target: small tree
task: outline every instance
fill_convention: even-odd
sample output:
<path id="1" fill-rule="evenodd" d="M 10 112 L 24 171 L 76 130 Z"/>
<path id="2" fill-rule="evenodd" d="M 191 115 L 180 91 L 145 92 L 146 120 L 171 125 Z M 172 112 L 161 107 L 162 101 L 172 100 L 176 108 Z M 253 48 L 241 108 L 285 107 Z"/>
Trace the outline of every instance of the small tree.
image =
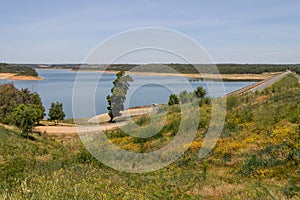
<path id="1" fill-rule="evenodd" d="M 36 106 L 32 105 L 28 106 L 24 104 L 21 104 L 15 108 L 12 114 L 14 124 L 21 130 L 22 134 L 23 134 L 28 137 L 28 134 L 33 132 L 33 128 L 35 123 L 36 123 L 38 116 L 39 118 L 40 111 Z"/>
<path id="2" fill-rule="evenodd" d="M 63 110 L 63 104 L 59 102 L 54 102 L 56 103 L 51 103 L 51 104 L 48 115 L 49 116 L 49 120 L 54 121 L 56 126 L 58 124 L 58 120 L 63 120 L 65 116 L 65 114 Z"/>
<path id="3" fill-rule="evenodd" d="M 182 104 L 192 102 L 193 98 L 193 94 L 189 92 L 188 92 L 185 90 L 183 91 L 179 94 L 180 100 Z"/>
<path id="4" fill-rule="evenodd" d="M 194 92 L 197 98 L 201 98 L 205 97 L 206 93 L 206 90 L 201 86 L 197 87 L 197 88 Z"/>
<path id="5" fill-rule="evenodd" d="M 129 82 L 132 82 L 133 80 L 131 76 L 127 75 L 125 75 L 125 71 L 122 70 L 116 74 L 117 78 L 115 79 L 113 83 L 114 87 L 111 90 L 111 95 L 108 95 L 107 98 L 108 105 L 107 110 L 108 110 L 108 114 L 110 117 L 110 122 L 113 122 L 113 119 L 121 115 L 121 111 L 125 110 L 124 109 L 124 102 L 126 99 L 126 95 L 127 91 L 129 88 Z"/>
<path id="6" fill-rule="evenodd" d="M 168 105 L 180 104 L 179 103 L 179 99 L 177 95 L 175 94 L 171 94 L 169 97 Z"/>

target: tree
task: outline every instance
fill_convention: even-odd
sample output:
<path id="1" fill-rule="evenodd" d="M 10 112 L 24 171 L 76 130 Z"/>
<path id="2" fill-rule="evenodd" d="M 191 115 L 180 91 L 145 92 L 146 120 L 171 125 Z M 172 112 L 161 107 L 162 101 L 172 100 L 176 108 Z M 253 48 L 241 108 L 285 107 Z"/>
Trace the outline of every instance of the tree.
<path id="1" fill-rule="evenodd" d="M 168 105 L 180 104 L 179 103 L 179 99 L 177 95 L 176 94 L 172 94 L 169 96 L 169 100 Z"/>
<path id="2" fill-rule="evenodd" d="M 129 89 L 129 82 L 132 82 L 133 80 L 131 76 L 127 75 L 125 75 L 125 71 L 123 70 L 116 74 L 116 78 L 113 83 L 114 86 L 113 87 L 111 90 L 111 95 L 108 95 L 107 98 L 108 105 L 107 110 L 108 108 L 108 114 L 110 117 L 110 122 L 113 122 L 113 119 L 121 115 L 121 111 L 125 110 L 124 109 L 124 102 L 126 99 L 127 90 Z"/>
<path id="3" fill-rule="evenodd" d="M 0 122 L 3 123 L 9 123 L 10 121 L 9 117 L 14 110 L 14 109 L 17 105 L 22 103 L 19 97 L 20 96 L 20 92 L 13 84 L 9 83 L 8 84 L 0 85 Z"/>
<path id="4" fill-rule="evenodd" d="M 206 90 L 201 86 L 197 87 L 197 88 L 194 92 L 197 98 L 201 98 L 205 97 L 206 93 Z"/>
<path id="5" fill-rule="evenodd" d="M 12 113 L 13 120 L 15 125 L 21 130 L 22 134 L 26 135 L 28 138 L 28 134 L 33 132 L 33 130 L 34 124 L 35 124 L 39 114 L 39 110 L 36 106 L 32 105 L 28 106 L 24 104 L 20 104 L 20 105 L 16 107 Z"/>
<path id="6" fill-rule="evenodd" d="M 51 103 L 51 104 L 48 115 L 49 116 L 49 120 L 54 121 L 56 126 L 58 124 L 58 120 L 63 120 L 65 116 L 65 114 L 63 110 L 63 104 L 59 102 L 54 102 L 56 103 Z"/>
<path id="7" fill-rule="evenodd" d="M 10 84 L 6 84 L 0 85 L 0 122 L 3 123 L 7 123 L 7 124 L 12 120 L 11 118 L 12 113 L 17 106 L 21 104 L 25 104 L 26 106 L 35 105 L 38 113 L 40 113 L 39 117 L 38 117 L 36 122 L 39 123 L 40 120 L 44 118 L 45 114 L 45 110 L 42 103 L 41 99 L 38 93 L 34 92 L 35 93 L 31 93 L 30 90 L 26 89 L 22 89 L 20 90 L 16 88 L 13 84 L 9 83 Z"/>
<path id="8" fill-rule="evenodd" d="M 34 92 L 35 93 L 31 94 L 31 104 L 35 106 L 36 106 L 38 114 L 37 117 L 37 124 L 39 124 L 40 120 L 42 120 L 45 116 L 45 109 L 43 105 L 40 97 L 38 93 Z"/>

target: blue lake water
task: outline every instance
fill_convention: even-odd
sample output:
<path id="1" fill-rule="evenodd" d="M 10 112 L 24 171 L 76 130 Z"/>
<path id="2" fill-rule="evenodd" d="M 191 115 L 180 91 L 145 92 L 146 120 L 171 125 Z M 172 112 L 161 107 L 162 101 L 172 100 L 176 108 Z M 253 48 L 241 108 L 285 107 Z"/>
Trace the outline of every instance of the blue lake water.
<path id="1" fill-rule="evenodd" d="M 13 81 L 14 85 L 19 88 L 28 88 L 39 93 L 47 112 L 51 102 L 59 101 L 63 102 L 64 110 L 66 114 L 66 118 L 72 118 L 73 114 L 72 109 L 72 103 L 73 89 L 77 74 L 79 73 L 80 78 L 80 82 L 77 82 L 77 86 L 80 86 L 81 91 L 89 91 L 93 92 L 93 96 L 95 103 L 95 114 L 105 113 L 107 105 L 106 97 L 110 92 L 115 75 L 113 74 L 97 72 L 78 72 L 65 70 L 37 70 L 40 76 L 46 80 L 38 81 Z M 171 93 L 179 94 L 183 90 L 191 91 L 199 86 L 203 86 L 207 90 L 207 85 L 214 86 L 214 84 L 219 87 L 219 82 L 209 81 L 209 83 L 201 80 L 190 80 L 183 77 L 171 76 L 151 76 L 131 75 L 134 80 L 130 85 L 125 105 L 126 108 L 135 106 L 150 105 L 154 103 L 164 103 L 168 102 L 168 98 Z M 251 84 L 255 82 L 248 81 L 246 82 L 224 82 L 225 94 Z M 80 117 L 90 117 L 94 115 L 86 111 L 83 105 Z M 224 91 L 223 92 L 211 94 L 209 95 L 215 97 L 224 95 Z M 12 82 L 11 80 L 0 80 L 0 83 L 7 83 Z M 88 97 L 83 94 L 80 98 L 83 100 Z"/>

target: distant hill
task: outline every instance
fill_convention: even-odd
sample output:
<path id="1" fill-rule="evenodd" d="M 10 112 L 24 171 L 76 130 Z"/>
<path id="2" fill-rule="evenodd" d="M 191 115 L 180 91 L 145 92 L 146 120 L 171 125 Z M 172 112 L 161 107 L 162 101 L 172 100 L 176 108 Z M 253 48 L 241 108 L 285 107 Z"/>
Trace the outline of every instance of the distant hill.
<path id="1" fill-rule="evenodd" d="M 169 66 L 175 70 L 180 73 L 187 74 L 193 74 L 201 72 L 202 73 L 213 73 L 213 74 L 217 73 L 224 74 L 258 74 L 270 72 L 284 72 L 282 71 L 290 70 L 299 74 L 300 74 L 300 64 L 216 64 L 218 71 L 214 70 L 213 65 L 205 64 L 195 64 L 193 65 L 189 64 L 172 63 L 168 64 L 150 64 L 142 65 L 143 69 L 136 67 L 140 65 L 134 64 L 113 64 L 109 65 L 103 64 L 61 64 L 43 65 L 52 68 L 57 68 L 55 69 L 64 68 L 70 68 L 74 70 L 84 69 L 85 70 L 109 70 L 118 71 L 122 70 L 129 71 L 152 72 L 165 73 L 171 73 L 173 70 L 166 70 L 166 68 L 162 68 L 161 65 Z"/>

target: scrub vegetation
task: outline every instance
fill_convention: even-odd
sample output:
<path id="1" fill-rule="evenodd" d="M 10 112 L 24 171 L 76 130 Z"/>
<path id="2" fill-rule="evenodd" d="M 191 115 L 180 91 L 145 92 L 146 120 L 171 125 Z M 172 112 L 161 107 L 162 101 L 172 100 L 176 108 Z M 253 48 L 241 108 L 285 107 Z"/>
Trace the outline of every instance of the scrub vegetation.
<path id="1" fill-rule="evenodd" d="M 34 135 L 34 140 L 29 140 L 21 137 L 19 131 L 8 130 L 0 127 L 0 199 L 299 199 L 300 172 L 299 168 L 300 156 L 299 138 L 300 130 L 300 89 L 299 80 L 291 74 L 261 92 L 232 96 L 227 99 L 227 114 L 224 128 L 216 146 L 206 159 L 199 160 L 198 154 L 202 144 L 202 140 L 208 129 L 211 113 L 211 104 L 205 102 L 199 105 L 200 117 L 197 136 L 185 154 L 174 163 L 163 169 L 143 174 L 134 174 L 116 171 L 100 163 L 86 150 L 77 136 L 71 137 L 50 137 L 43 133 L 39 136 Z M 132 152 L 151 152 L 169 143 L 176 134 L 181 120 L 179 104 L 160 106 L 157 113 L 166 112 L 166 123 L 159 133 L 149 138 L 136 138 L 128 135 L 118 128 L 105 132 L 112 143 Z M 128 124 L 126 128 L 136 128 L 147 127 L 150 122 L 150 117 L 146 115 L 134 120 L 138 127 Z"/>
<path id="2" fill-rule="evenodd" d="M 12 64 L 0 63 L 0 73 L 13 73 L 19 75 L 32 76 L 37 77 L 38 75 L 34 68 L 22 65 L 16 65 Z"/>

